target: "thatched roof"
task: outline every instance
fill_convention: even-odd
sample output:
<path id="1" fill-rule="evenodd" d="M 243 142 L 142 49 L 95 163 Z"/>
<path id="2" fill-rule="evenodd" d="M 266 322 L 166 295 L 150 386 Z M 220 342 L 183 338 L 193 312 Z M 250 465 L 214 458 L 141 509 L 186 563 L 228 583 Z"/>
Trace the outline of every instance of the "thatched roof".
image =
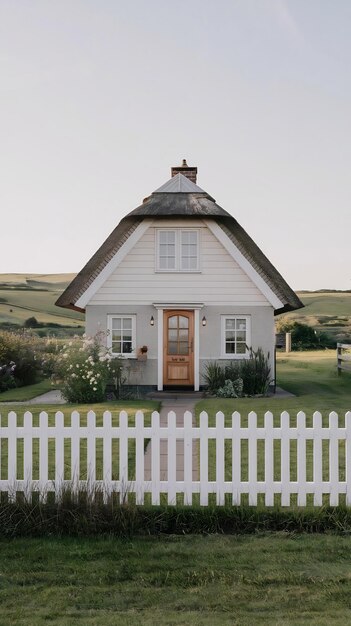
<path id="1" fill-rule="evenodd" d="M 152 194 L 138 207 L 121 220 L 119 224 L 59 298 L 55 304 L 66 308 L 77 309 L 76 304 L 78 300 L 141 222 L 147 218 L 158 218 L 163 219 L 171 217 L 185 219 L 189 218 L 214 219 L 243 255 L 250 263 L 283 304 L 283 307 L 275 311 L 276 314 L 297 309 L 303 307 L 302 303 L 280 274 L 246 232 L 234 218 L 217 204 L 213 198 L 181 174 L 177 175 Z"/>

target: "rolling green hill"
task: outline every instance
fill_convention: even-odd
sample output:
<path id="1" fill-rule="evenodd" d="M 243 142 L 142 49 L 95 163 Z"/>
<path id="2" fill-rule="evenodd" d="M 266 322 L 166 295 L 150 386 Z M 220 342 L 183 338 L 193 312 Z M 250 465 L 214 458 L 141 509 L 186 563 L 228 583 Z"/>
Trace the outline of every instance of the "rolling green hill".
<path id="1" fill-rule="evenodd" d="M 0 274 L 0 326 L 4 324 L 11 324 L 22 326 L 25 320 L 33 316 L 42 324 L 59 324 L 62 328 L 62 333 L 68 334 L 63 328 L 69 326 L 78 329 L 84 327 L 84 314 L 56 307 L 54 303 L 76 274 Z M 277 318 L 291 319 L 311 325 L 317 330 L 326 331 L 338 340 L 351 339 L 351 293 L 333 291 L 305 292 L 297 292 L 305 306 L 304 308 Z"/>
<path id="2" fill-rule="evenodd" d="M 299 297 L 305 305 L 304 308 L 278 317 L 277 319 L 288 319 L 293 320 L 310 325 L 318 331 L 326 332 L 331 335 L 336 341 L 351 340 L 351 293 L 347 292 L 330 291 L 308 292 L 297 292 Z"/>
<path id="3" fill-rule="evenodd" d="M 84 315 L 77 312 L 56 307 L 54 303 L 75 275 L 71 274 L 0 274 L 0 326 L 9 325 L 23 326 L 25 320 L 31 317 L 35 317 L 39 323 L 45 325 L 56 324 L 63 328 L 69 326 L 76 330 L 83 329 L 84 323 Z M 65 334 L 69 334 L 67 328 Z"/>

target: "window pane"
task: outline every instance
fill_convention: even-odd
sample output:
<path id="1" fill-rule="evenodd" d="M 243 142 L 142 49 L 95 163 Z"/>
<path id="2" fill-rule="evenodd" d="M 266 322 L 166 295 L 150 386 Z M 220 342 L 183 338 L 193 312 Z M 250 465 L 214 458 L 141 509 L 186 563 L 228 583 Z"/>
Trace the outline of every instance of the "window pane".
<path id="1" fill-rule="evenodd" d="M 177 326 L 178 316 L 170 316 L 168 320 L 168 327 L 171 328 L 177 328 Z"/>
<path id="2" fill-rule="evenodd" d="M 121 343 L 116 341 L 113 341 L 112 344 L 112 352 L 118 354 L 122 353 L 121 352 Z"/>
<path id="3" fill-rule="evenodd" d="M 168 341 L 177 341 L 178 337 L 178 333 L 177 329 L 169 329 L 168 332 Z"/>
<path id="4" fill-rule="evenodd" d="M 189 324 L 189 322 L 188 318 L 183 316 L 179 316 L 179 327 L 182 328 L 188 328 Z"/>
<path id="5" fill-rule="evenodd" d="M 131 330 L 132 328 L 132 319 L 130 318 L 123 318 L 122 323 L 123 321 L 122 326 L 124 330 Z"/>
<path id="6" fill-rule="evenodd" d="M 131 333 L 127 331 L 123 335 L 123 341 L 132 342 L 132 338 Z"/>
<path id="7" fill-rule="evenodd" d="M 113 318 L 112 321 L 112 329 L 120 329 L 121 327 L 121 319 L 119 318 Z"/>
<path id="8" fill-rule="evenodd" d="M 226 341 L 226 354 L 235 354 L 235 344 L 234 342 L 230 342 Z"/>
<path id="9" fill-rule="evenodd" d="M 178 334 L 179 336 L 179 340 L 182 341 L 188 341 L 188 333 L 189 333 L 188 329 L 180 329 Z"/>
<path id="10" fill-rule="evenodd" d="M 172 355 L 173 354 L 177 354 L 177 342 L 169 342 L 168 345 L 168 354 Z"/>
<path id="11" fill-rule="evenodd" d="M 175 243 L 175 232 L 173 231 L 159 231 L 159 240 L 160 244 Z"/>
<path id="12" fill-rule="evenodd" d="M 237 329 L 244 330 L 246 329 L 246 320 L 244 319 L 237 319 L 237 326 L 236 324 Z"/>
<path id="13" fill-rule="evenodd" d="M 245 342 L 246 340 L 246 331 L 238 330 L 236 334 L 236 337 L 237 341 L 241 341 Z"/>
<path id="14" fill-rule="evenodd" d="M 245 354 L 246 352 L 246 347 L 245 343 L 237 343 L 236 349 L 236 353 L 239 354 Z"/>
<path id="15" fill-rule="evenodd" d="M 234 341 L 235 339 L 236 334 L 235 331 L 229 330 L 230 331 L 226 331 L 226 340 L 229 341 Z"/>
<path id="16" fill-rule="evenodd" d="M 121 333 L 122 332 L 113 330 L 112 333 L 112 341 L 121 341 Z"/>
<path id="17" fill-rule="evenodd" d="M 187 341 L 185 342 L 179 342 L 179 354 L 186 355 L 184 354 L 188 354 L 188 343 Z"/>
<path id="18" fill-rule="evenodd" d="M 123 348 L 122 352 L 125 353 L 131 353 L 132 351 L 132 343 L 129 341 L 123 341 L 122 344 Z"/>
<path id="19" fill-rule="evenodd" d="M 235 319 L 226 319 L 225 322 L 225 328 L 228 330 L 233 329 L 234 331 L 235 327 Z"/>
<path id="20" fill-rule="evenodd" d="M 189 268 L 187 269 L 197 269 L 197 258 L 190 257 L 188 260 L 189 264 Z"/>
<path id="21" fill-rule="evenodd" d="M 184 270 L 190 269 L 189 257 L 183 257 L 182 260 L 181 265 L 181 269 L 185 269 Z"/>

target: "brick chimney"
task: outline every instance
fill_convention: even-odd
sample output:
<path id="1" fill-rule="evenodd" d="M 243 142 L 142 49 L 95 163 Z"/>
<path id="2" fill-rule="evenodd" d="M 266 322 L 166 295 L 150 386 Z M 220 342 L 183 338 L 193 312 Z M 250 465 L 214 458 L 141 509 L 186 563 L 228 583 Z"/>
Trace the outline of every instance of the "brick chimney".
<path id="1" fill-rule="evenodd" d="M 179 173 L 180 173 L 186 177 L 192 182 L 196 184 L 197 178 L 197 167 L 189 167 L 185 159 L 183 159 L 182 164 L 181 166 L 171 168 L 171 176 L 173 177 Z"/>

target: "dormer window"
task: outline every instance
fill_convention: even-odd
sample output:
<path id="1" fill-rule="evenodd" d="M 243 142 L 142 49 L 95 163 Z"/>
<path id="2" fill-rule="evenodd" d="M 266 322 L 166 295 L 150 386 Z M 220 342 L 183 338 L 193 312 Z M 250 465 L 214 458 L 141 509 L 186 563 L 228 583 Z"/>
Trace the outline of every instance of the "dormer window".
<path id="1" fill-rule="evenodd" d="M 156 271 L 167 272 L 195 272 L 199 271 L 199 231 L 196 229 L 157 229 L 156 234 Z"/>

